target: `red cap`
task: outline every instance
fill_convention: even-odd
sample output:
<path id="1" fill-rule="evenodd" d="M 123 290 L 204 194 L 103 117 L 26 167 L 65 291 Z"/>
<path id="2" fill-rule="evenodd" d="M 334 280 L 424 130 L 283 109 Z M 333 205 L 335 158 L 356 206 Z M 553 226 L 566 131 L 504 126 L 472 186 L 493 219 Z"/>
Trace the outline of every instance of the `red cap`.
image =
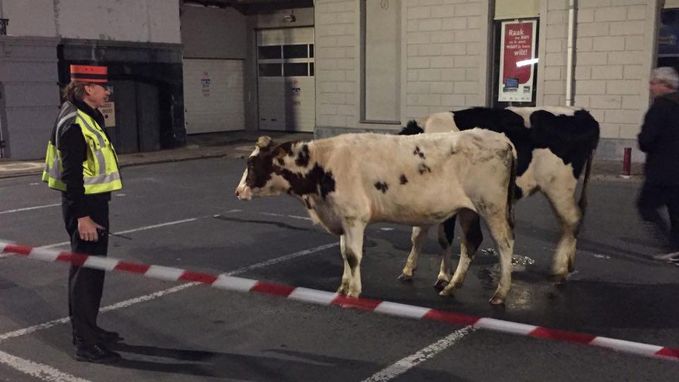
<path id="1" fill-rule="evenodd" d="M 71 81 L 77 82 L 94 83 L 107 83 L 107 66 L 76 65 L 70 65 L 70 71 Z"/>

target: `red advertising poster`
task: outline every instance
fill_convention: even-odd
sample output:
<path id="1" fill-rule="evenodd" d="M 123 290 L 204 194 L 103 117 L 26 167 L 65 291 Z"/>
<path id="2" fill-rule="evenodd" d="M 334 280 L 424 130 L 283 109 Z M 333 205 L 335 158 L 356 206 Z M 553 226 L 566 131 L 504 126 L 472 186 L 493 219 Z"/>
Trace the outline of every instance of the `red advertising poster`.
<path id="1" fill-rule="evenodd" d="M 535 55 L 535 42 L 536 20 L 503 22 L 501 26 L 501 38 L 500 67 L 498 101 L 505 102 L 532 102 L 534 69 L 537 62 Z"/>

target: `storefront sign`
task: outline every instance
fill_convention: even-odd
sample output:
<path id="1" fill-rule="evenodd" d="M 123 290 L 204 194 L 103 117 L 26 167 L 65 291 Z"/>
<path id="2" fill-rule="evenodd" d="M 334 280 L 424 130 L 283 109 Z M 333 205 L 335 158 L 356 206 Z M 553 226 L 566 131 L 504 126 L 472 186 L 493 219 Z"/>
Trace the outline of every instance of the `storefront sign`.
<path id="1" fill-rule="evenodd" d="M 533 86 L 536 60 L 535 53 L 536 20 L 521 21 L 503 22 L 501 26 L 501 40 L 499 86 L 498 101 L 503 102 L 533 102 Z"/>

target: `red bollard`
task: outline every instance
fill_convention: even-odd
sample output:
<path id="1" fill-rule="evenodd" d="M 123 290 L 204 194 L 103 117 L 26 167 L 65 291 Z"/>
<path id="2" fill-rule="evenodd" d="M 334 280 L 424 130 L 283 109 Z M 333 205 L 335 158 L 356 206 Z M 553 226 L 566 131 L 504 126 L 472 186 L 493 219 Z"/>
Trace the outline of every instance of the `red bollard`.
<path id="1" fill-rule="evenodd" d="M 631 150 L 633 150 L 629 147 L 625 147 L 627 148 L 624 148 L 623 169 L 621 176 L 625 178 L 629 178 L 631 174 Z"/>

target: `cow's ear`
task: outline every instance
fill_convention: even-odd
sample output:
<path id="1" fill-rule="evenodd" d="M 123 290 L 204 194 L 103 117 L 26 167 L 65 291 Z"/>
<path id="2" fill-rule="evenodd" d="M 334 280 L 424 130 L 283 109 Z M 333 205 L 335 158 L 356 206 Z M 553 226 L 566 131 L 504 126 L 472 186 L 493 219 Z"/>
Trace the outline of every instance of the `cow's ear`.
<path id="1" fill-rule="evenodd" d="M 266 136 L 262 136 L 260 137 L 259 137 L 256 143 L 256 147 L 257 147 L 261 150 L 266 150 L 272 146 L 272 140 L 270 137 Z"/>

